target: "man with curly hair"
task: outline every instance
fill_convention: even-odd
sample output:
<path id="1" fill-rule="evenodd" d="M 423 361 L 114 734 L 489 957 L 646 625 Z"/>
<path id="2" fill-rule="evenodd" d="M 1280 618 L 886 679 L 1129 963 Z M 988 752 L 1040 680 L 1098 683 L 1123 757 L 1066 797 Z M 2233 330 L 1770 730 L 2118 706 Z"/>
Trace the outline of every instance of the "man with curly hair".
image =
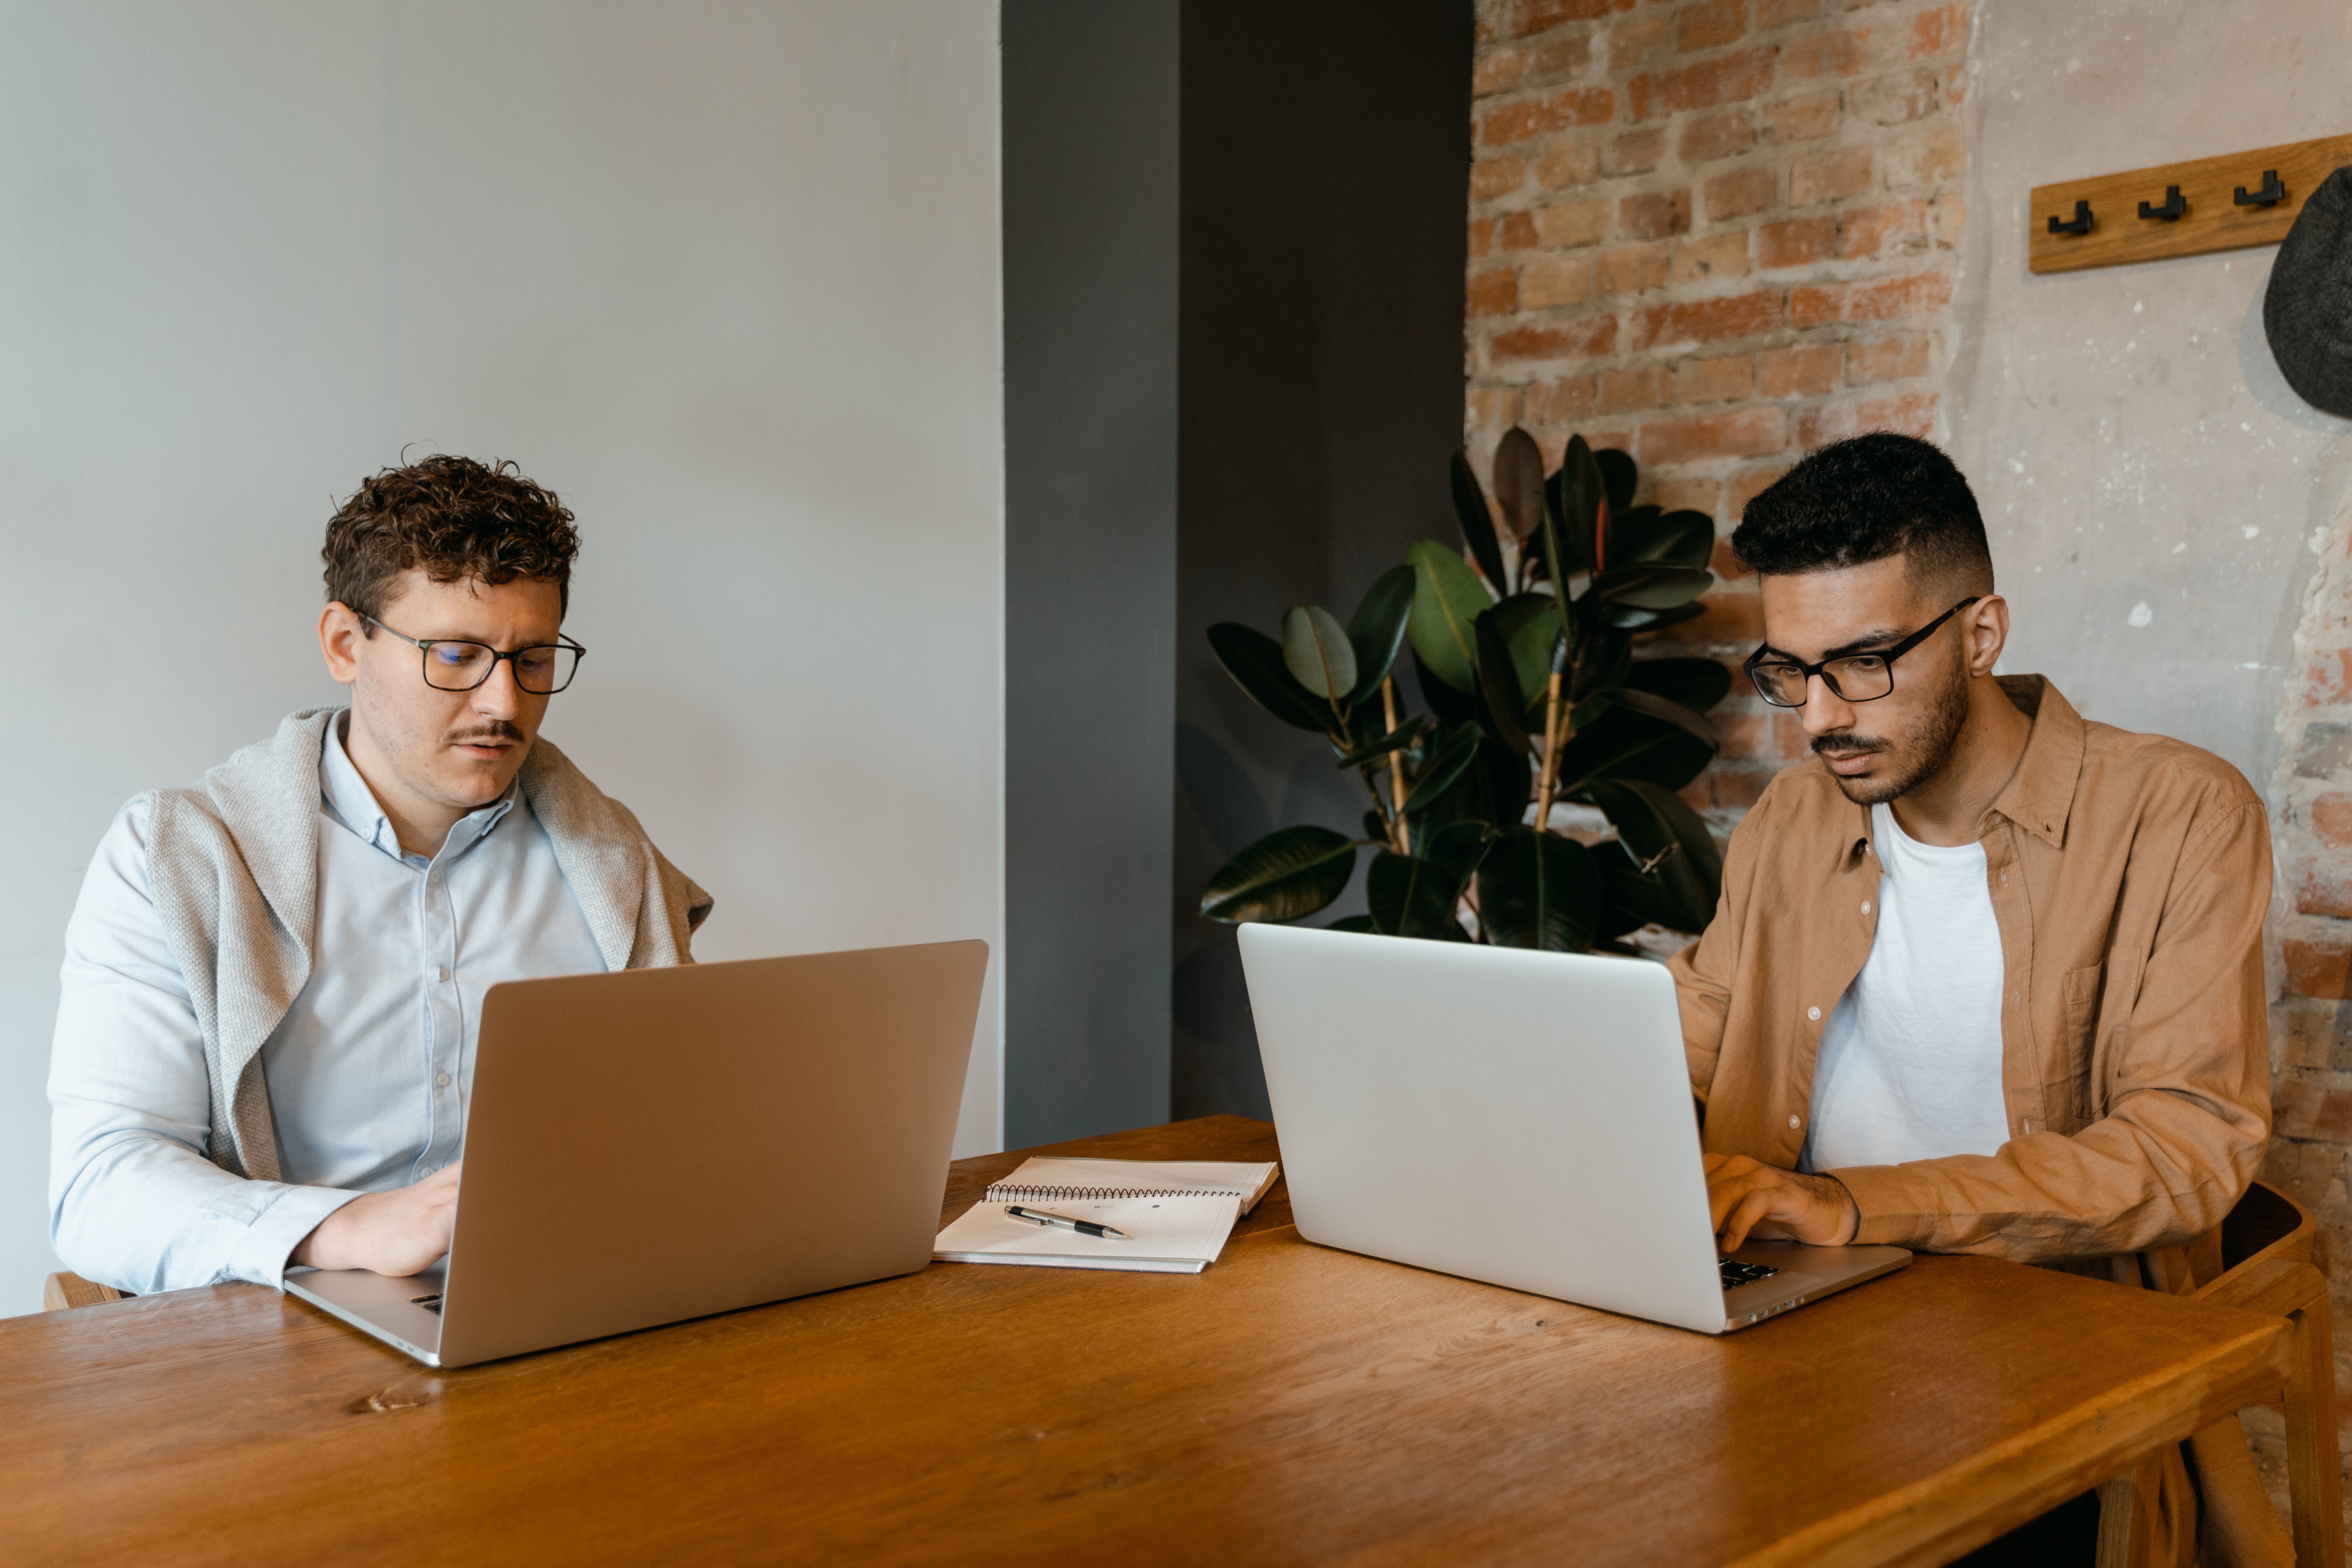
<path id="1" fill-rule="evenodd" d="M 482 994 L 502 980 L 691 962 L 690 939 L 712 901 L 664 858 L 626 808 L 604 795 L 538 731 L 584 650 L 560 633 L 578 536 L 560 500 L 506 464 L 437 455 L 367 479 L 328 523 L 320 643 L 330 675 L 352 689 L 351 706 L 299 712 L 188 788 L 149 791 L 122 808 L 94 856 L 69 925 L 52 1067 L 51 1239 L 66 1264 L 92 1281 L 142 1293 L 241 1279 L 278 1286 L 289 1263 L 411 1275 L 439 1260 L 449 1243 Z"/>

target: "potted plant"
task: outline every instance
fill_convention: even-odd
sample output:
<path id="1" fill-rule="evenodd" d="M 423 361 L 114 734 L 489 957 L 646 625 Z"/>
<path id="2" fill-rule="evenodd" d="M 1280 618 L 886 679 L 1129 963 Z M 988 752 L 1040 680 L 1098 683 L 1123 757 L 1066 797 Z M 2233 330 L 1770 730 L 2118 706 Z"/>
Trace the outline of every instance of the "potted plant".
<path id="1" fill-rule="evenodd" d="M 1730 671 L 1711 658 L 1634 657 L 1641 637 L 1702 613 L 1716 528 L 1706 513 L 1633 505 L 1638 470 L 1631 457 L 1570 438 L 1559 468 L 1547 476 L 1534 439 L 1515 427 L 1499 445 L 1492 469 L 1501 531 L 1465 455 L 1453 458 L 1453 495 L 1468 556 L 1425 540 L 1372 585 L 1346 626 L 1318 605 L 1290 607 L 1278 638 L 1231 621 L 1209 628 L 1208 639 L 1228 675 L 1275 720 L 1327 736 L 1339 767 L 1360 773 L 1371 798 L 1360 839 L 1316 825 L 1284 827 L 1244 848 L 1215 874 L 1202 895 L 1201 912 L 1221 921 L 1298 921 L 1325 909 L 1349 887 L 1361 848 L 1373 850 L 1364 883 L 1369 914 L 1335 922 L 1339 929 L 1575 952 L 1626 948 L 1621 939 L 1648 923 L 1696 932 L 1711 916 L 1720 889 L 1720 857 L 1703 820 L 1675 792 L 1705 772 L 1718 745 L 1704 713 L 1727 693 Z M 1598 807 L 1615 833 L 1591 846 L 1549 826 L 1556 800 Z M 1409 712 L 1401 699 L 1394 667 L 1409 642 L 1426 712 Z"/>

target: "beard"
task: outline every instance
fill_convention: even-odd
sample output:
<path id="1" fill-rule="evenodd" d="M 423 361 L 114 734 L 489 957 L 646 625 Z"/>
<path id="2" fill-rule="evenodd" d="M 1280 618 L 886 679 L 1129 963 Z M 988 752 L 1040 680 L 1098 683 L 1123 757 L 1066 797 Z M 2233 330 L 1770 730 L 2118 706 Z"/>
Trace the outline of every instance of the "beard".
<path id="1" fill-rule="evenodd" d="M 1870 752 L 1886 754 L 1893 765 L 1880 776 L 1853 779 L 1832 773 L 1841 791 L 1853 803 L 1866 806 L 1891 802 L 1939 773 L 1948 762 L 1969 716 L 1969 700 L 1965 668 L 1956 658 L 1933 701 L 1909 734 L 1897 741 L 1842 731 L 1815 737 L 1811 743 L 1812 751 L 1848 753 Z"/>

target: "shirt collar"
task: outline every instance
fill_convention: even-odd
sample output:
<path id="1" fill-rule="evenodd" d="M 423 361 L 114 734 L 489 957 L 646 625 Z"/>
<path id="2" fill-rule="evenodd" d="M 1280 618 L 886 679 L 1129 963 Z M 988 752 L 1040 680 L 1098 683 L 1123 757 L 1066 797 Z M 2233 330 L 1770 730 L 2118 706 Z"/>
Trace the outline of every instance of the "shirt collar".
<path id="1" fill-rule="evenodd" d="M 403 861 L 419 865 L 430 864 L 430 857 L 404 855 L 392 825 L 345 750 L 342 732 L 350 719 L 347 710 L 326 727 L 320 768 L 321 799 L 326 808 L 343 826 L 381 851 Z M 441 853 L 456 853 L 488 835 L 511 809 L 519 793 L 520 778 L 496 801 L 466 816 L 453 827 Z"/>
<path id="2" fill-rule="evenodd" d="M 2027 743 L 2015 771 L 1988 810 L 1987 827 L 1993 812 L 2062 850 L 2086 747 L 2084 721 L 2045 676 L 1998 677 L 2009 700 L 2032 721 Z M 1852 861 L 1870 848 L 1873 829 L 1871 806 L 1855 805 L 1858 821 L 1855 837 L 1844 844 L 1843 857 Z"/>

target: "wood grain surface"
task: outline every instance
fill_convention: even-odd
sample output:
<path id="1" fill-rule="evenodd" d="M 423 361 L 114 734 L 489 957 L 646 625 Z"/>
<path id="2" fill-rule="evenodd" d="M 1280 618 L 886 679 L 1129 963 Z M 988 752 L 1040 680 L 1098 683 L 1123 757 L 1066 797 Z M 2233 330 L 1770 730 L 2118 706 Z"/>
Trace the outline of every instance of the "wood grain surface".
<path id="1" fill-rule="evenodd" d="M 2029 270 L 2052 273 L 2280 243 L 2306 199 L 2329 173 L 2352 160 L 2352 134 L 2032 187 L 2029 215 Z M 2235 205 L 2235 189 L 2258 190 L 2265 169 L 2277 171 L 2288 192 L 2285 199 L 2270 207 Z M 2140 201 L 2161 206 L 2171 185 L 2179 185 L 2188 211 L 2177 221 L 2137 216 Z M 2094 225 L 2084 235 L 2051 234 L 2048 218 L 2073 219 L 2078 199 L 2091 202 Z"/>
<path id="2" fill-rule="evenodd" d="M 272 1289 L 230 1285 L 0 1321 L 0 1562 L 247 1563 L 301 1554 L 348 1565 L 544 1562 L 1809 1563 L 1942 1562 L 2121 1468 L 2137 1453 L 2282 1388 L 2291 1346 L 2286 1323 L 2254 1313 L 1985 1260 L 1937 1257 L 1737 1335 L 1712 1339 L 1313 1246 L 1297 1237 L 1279 1186 L 1200 1277 L 940 1264 L 898 1279 L 450 1373 L 433 1373 Z M 1272 1158 L 1272 1128 L 1223 1117 L 1055 1147 L 1055 1152 L 1163 1158 Z M 1030 1151 L 958 1163 L 943 1214 L 955 1214 Z"/>

